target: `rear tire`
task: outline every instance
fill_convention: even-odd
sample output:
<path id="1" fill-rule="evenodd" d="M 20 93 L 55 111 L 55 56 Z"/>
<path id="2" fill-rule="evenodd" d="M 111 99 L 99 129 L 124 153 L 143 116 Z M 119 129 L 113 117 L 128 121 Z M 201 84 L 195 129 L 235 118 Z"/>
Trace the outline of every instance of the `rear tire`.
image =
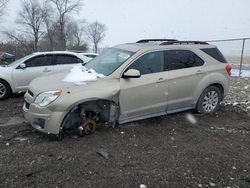
<path id="1" fill-rule="evenodd" d="M 8 83 L 2 80 L 0 80 L 0 100 L 5 99 L 10 96 L 11 92 L 11 89 Z"/>
<path id="2" fill-rule="evenodd" d="M 196 111 L 200 113 L 210 113 L 215 112 L 218 108 L 223 96 L 222 97 L 222 92 L 218 87 L 214 86 L 210 86 L 204 90 L 199 98 L 199 99 L 196 106 Z"/>

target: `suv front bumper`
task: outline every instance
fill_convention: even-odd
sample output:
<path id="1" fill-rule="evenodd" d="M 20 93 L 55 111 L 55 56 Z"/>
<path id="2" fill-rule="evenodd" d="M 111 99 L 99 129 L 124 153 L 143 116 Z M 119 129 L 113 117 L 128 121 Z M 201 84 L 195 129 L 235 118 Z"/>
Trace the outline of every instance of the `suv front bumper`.
<path id="1" fill-rule="evenodd" d="M 31 99 L 31 96 L 26 96 L 30 94 L 25 93 L 25 101 L 23 107 L 24 116 L 27 121 L 32 125 L 32 127 L 39 131 L 49 134 L 58 134 L 62 122 L 65 114 L 64 112 L 54 112 L 49 109 L 50 108 L 44 107 L 40 107 L 39 105 L 32 103 L 28 103 L 32 101 L 33 103 L 33 100 L 28 100 Z"/>

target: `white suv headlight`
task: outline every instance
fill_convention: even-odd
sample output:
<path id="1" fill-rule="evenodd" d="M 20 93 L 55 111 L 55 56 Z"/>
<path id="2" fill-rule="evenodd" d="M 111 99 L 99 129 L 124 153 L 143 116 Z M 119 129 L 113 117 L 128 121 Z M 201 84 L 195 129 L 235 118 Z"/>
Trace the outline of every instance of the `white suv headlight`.
<path id="1" fill-rule="evenodd" d="M 36 98 L 34 103 L 37 104 L 42 107 L 46 106 L 57 99 L 60 96 L 61 92 L 60 90 L 55 90 L 57 91 L 50 91 L 44 92 L 38 95 Z"/>

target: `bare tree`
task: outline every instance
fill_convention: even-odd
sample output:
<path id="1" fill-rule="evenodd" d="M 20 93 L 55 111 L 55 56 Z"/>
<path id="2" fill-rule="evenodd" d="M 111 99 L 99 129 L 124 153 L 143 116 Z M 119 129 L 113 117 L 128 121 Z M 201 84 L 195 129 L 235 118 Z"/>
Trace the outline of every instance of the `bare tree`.
<path id="1" fill-rule="evenodd" d="M 24 56 L 33 52 L 33 43 L 29 40 L 23 35 L 19 33 L 19 34 L 14 31 L 3 31 L 2 33 L 10 40 L 6 43 L 12 43 L 12 47 L 13 45 L 15 48 L 15 52 L 13 53 L 17 56 L 15 57 L 20 57 Z"/>
<path id="2" fill-rule="evenodd" d="M 105 25 L 106 24 L 102 24 L 96 21 L 88 25 L 86 29 L 86 33 L 91 42 L 93 43 L 94 47 L 94 52 L 97 53 L 98 51 L 98 45 L 101 43 L 105 36 L 105 33 L 107 29 Z"/>
<path id="3" fill-rule="evenodd" d="M 66 27 L 67 19 L 73 12 L 77 12 L 82 5 L 83 0 L 50 0 L 50 1 L 55 7 L 57 11 L 58 15 L 59 36 L 59 40 L 61 47 L 61 49 L 65 50 L 66 48 Z"/>
<path id="4" fill-rule="evenodd" d="M 38 42 L 41 35 L 41 27 L 43 22 L 44 14 L 40 4 L 39 4 L 38 0 L 22 0 L 22 9 L 19 14 L 19 19 L 16 21 L 20 24 L 26 26 L 27 30 L 26 31 L 27 34 L 27 31 L 32 35 L 34 40 L 33 43 L 33 50 L 36 51 L 37 51 L 38 47 Z"/>
<path id="5" fill-rule="evenodd" d="M 67 24 L 67 31 L 66 35 L 68 43 L 71 45 L 77 46 L 81 46 L 84 42 L 85 44 L 85 37 L 84 39 L 85 33 L 86 22 L 87 23 L 84 19 L 82 20 L 73 20 Z"/>
<path id="6" fill-rule="evenodd" d="M 52 7 L 50 5 L 46 0 L 44 4 L 43 7 L 43 13 L 44 23 L 46 31 L 45 37 L 47 38 L 49 42 L 49 46 L 50 50 L 54 50 L 55 44 L 55 34 L 57 30 L 56 29 L 57 22 L 55 20 Z"/>
<path id="7" fill-rule="evenodd" d="M 0 0 L 0 17 L 4 15 L 5 9 L 7 5 L 7 2 L 8 4 L 9 0 Z"/>

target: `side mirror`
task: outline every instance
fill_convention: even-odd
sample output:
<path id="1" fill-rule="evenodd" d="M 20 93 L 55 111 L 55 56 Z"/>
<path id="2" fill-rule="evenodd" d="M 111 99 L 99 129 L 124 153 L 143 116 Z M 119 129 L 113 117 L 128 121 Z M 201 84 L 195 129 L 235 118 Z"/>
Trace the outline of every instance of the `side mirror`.
<path id="1" fill-rule="evenodd" d="M 140 71 L 139 71 L 135 69 L 130 69 L 126 71 L 123 75 L 124 78 L 137 78 L 141 77 Z"/>
<path id="2" fill-rule="evenodd" d="M 22 63 L 18 66 L 22 69 L 25 69 L 26 67 L 27 66 L 23 63 Z"/>

